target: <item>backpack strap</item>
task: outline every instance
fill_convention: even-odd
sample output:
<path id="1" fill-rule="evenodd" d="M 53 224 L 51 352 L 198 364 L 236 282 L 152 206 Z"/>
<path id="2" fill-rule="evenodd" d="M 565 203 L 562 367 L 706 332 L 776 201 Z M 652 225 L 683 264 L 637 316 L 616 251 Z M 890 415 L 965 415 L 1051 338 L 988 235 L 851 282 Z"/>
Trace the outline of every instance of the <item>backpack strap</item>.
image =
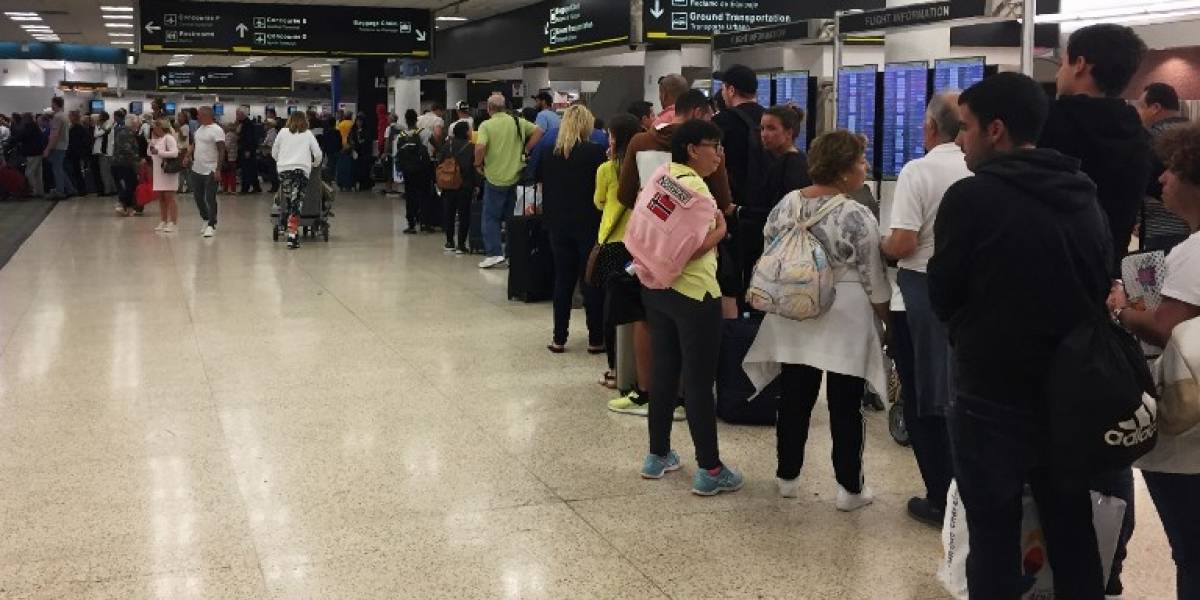
<path id="1" fill-rule="evenodd" d="M 810 229 L 850 199 L 846 195 L 840 194 L 820 209 L 812 216 L 808 219 L 802 222 L 801 226 L 806 230 Z"/>

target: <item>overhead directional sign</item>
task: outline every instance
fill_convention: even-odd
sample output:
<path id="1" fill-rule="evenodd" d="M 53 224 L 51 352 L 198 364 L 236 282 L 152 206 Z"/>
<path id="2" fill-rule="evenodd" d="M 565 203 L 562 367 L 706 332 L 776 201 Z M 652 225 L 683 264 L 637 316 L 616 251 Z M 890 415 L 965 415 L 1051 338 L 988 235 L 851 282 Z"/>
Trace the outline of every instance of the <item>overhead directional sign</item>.
<path id="1" fill-rule="evenodd" d="M 541 4 L 547 15 L 544 30 L 546 38 L 543 54 L 547 55 L 623 44 L 629 42 L 631 25 L 629 8 L 626 3 L 609 0 L 547 0 Z"/>
<path id="2" fill-rule="evenodd" d="M 430 11 L 421 9 L 214 2 L 184 2 L 172 0 L 140 0 L 140 23 L 141 51 L 148 53 L 171 53 L 289 55 L 342 57 L 430 57 L 432 52 L 432 19 Z"/>
<path id="3" fill-rule="evenodd" d="M 190 92 L 247 92 L 252 93 L 291 92 L 293 88 L 291 69 L 286 67 L 161 67 L 157 69 L 155 89 L 159 91 Z"/>
<path id="4" fill-rule="evenodd" d="M 883 8 L 886 0 L 643 0 L 643 22 L 646 41 L 660 40 L 707 41 L 716 33 L 737 31 L 809 19 L 832 19 L 838 10 Z"/>

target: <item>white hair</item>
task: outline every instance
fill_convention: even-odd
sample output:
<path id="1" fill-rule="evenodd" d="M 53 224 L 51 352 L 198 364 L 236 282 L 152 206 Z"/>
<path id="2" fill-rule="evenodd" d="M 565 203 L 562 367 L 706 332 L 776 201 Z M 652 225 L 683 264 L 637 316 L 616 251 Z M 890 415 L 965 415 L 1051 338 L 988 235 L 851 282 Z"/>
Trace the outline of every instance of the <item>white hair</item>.
<path id="1" fill-rule="evenodd" d="M 928 104 L 925 116 L 927 122 L 932 122 L 936 127 L 939 135 L 943 140 L 952 141 L 957 137 L 961 126 L 961 122 L 958 107 L 958 99 L 961 93 L 957 90 L 946 90 L 933 96 Z"/>
<path id="2" fill-rule="evenodd" d="M 496 112 L 503 112 L 507 107 L 507 103 L 505 97 L 499 94 L 493 94 L 488 99 L 487 104 L 489 111 Z"/>

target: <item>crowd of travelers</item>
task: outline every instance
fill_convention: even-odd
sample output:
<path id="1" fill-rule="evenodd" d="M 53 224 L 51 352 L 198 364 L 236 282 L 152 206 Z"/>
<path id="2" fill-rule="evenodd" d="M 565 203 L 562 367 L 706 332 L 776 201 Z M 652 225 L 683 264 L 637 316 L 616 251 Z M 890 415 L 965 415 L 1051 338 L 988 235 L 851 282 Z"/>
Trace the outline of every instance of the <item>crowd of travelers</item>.
<path id="1" fill-rule="evenodd" d="M 535 106 L 516 113 L 498 93 L 477 114 L 466 104 L 377 118 L 374 132 L 361 112 L 330 119 L 303 113 L 257 123 L 239 111 L 235 124 L 220 127 L 207 107 L 183 111 L 173 123 L 156 103 L 152 116 L 63 114 L 61 98 L 48 116 L 13 115 L 6 147 L 20 155 L 33 192 L 59 198 L 83 194 L 82 169 L 94 175 L 97 194 L 117 194 L 122 214 L 136 214 L 137 169 L 149 164 L 166 234 L 176 230 L 175 192 L 190 189 L 210 237 L 217 226 L 216 190 L 258 193 L 262 182 L 283 189 L 284 213 L 292 217 L 313 169 L 321 167 L 341 190 L 367 190 L 382 181 L 384 193 L 405 193 L 407 235 L 443 229 L 447 254 L 482 253 L 481 270 L 508 265 L 504 228 L 516 213 L 519 189 L 536 186 L 553 261 L 551 354 L 568 353 L 571 311 L 582 297 L 589 354 L 608 354 L 601 385 L 617 389 L 617 328 L 629 326 L 636 384 L 607 408 L 648 418 L 648 448 L 639 475 L 657 480 L 684 466 L 671 444 L 672 422 L 685 420 L 696 452 L 692 491 L 705 496 L 738 491 L 745 480 L 720 454 L 714 392 L 726 323 L 749 318 L 758 327 L 741 365 L 756 390 L 778 385 L 776 490 L 785 498 L 798 497 L 812 412 L 825 386 L 838 511 L 858 511 L 875 501 L 864 470 L 864 396 L 886 395 L 892 364 L 898 374 L 906 424 L 926 493 L 907 502 L 910 517 L 941 528 L 952 480 L 965 511 L 971 542 L 965 570 L 971 598 L 1018 598 L 1022 595 L 1021 528 L 1023 495 L 1031 493 L 1039 511 L 1058 597 L 1096 599 L 1122 595 L 1122 566 L 1134 525 L 1134 467 L 1140 468 L 1171 545 L 1180 599 L 1200 599 L 1200 434 L 1197 427 L 1157 431 L 1158 446 L 1134 460 L 1062 470 L 1061 442 L 1074 434 L 1051 416 L 1064 399 L 1048 393 L 1069 340 L 1100 317 L 1150 347 L 1167 348 L 1177 327 L 1200 316 L 1200 128 L 1181 116 L 1177 92 L 1163 82 L 1148 85 L 1133 104 L 1122 100 L 1147 48 L 1129 27 L 1105 24 L 1080 28 L 1069 37 L 1057 75 L 1057 99 L 1024 74 L 998 73 L 965 90 L 941 92 L 929 101 L 924 122 L 925 155 L 903 167 L 888 211 L 862 198 L 870 174 L 866 139 L 843 129 L 823 132 L 802 152 L 806 115 L 793 106 L 760 107 L 754 71 L 735 64 L 714 75 L 723 85 L 715 102 L 678 74 L 659 80 L 661 111 L 642 101 L 602 122 L 581 102 L 557 112 L 552 95 L 539 93 Z M 1119 273 L 1136 235 L 1140 249 L 1166 253 L 1160 303 L 1152 308 L 1129 295 Z M 1102 560 L 1091 509 L 1093 491 L 1126 503 L 1113 560 Z M 783 282 L 802 266 L 809 275 Z"/>

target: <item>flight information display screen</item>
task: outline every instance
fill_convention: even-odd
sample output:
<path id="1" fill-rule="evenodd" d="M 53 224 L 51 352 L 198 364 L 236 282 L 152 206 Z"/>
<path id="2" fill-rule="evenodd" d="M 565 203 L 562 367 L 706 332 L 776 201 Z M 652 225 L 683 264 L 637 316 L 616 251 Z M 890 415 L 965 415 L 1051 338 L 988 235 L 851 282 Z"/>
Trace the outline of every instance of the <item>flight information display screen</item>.
<path id="1" fill-rule="evenodd" d="M 760 106 L 767 107 L 772 106 L 772 90 L 771 83 L 772 79 L 769 74 L 757 74 L 757 101 Z"/>
<path id="2" fill-rule="evenodd" d="M 877 89 L 876 82 L 877 65 L 840 67 L 838 74 L 837 127 L 864 135 L 868 140 L 866 154 L 868 165 L 874 165 L 875 124 L 875 110 Z"/>
<path id="3" fill-rule="evenodd" d="M 884 179 L 895 179 L 908 162 L 924 155 L 924 115 L 927 103 L 928 65 L 923 61 L 900 63 L 888 63 L 884 69 L 884 90 L 881 156 L 882 161 L 881 170 Z"/>
<path id="4" fill-rule="evenodd" d="M 934 62 L 934 93 L 940 93 L 947 90 L 965 90 L 983 79 L 985 70 L 985 59 L 981 57 L 970 57 L 972 58 L 949 59 L 939 59 Z"/>
<path id="5" fill-rule="evenodd" d="M 810 114 L 809 97 L 809 71 L 794 71 L 775 74 L 775 87 L 776 105 L 793 105 L 804 111 L 805 117 L 805 124 L 797 134 L 795 142 L 797 147 L 803 150 L 807 150 L 807 123 Z"/>

